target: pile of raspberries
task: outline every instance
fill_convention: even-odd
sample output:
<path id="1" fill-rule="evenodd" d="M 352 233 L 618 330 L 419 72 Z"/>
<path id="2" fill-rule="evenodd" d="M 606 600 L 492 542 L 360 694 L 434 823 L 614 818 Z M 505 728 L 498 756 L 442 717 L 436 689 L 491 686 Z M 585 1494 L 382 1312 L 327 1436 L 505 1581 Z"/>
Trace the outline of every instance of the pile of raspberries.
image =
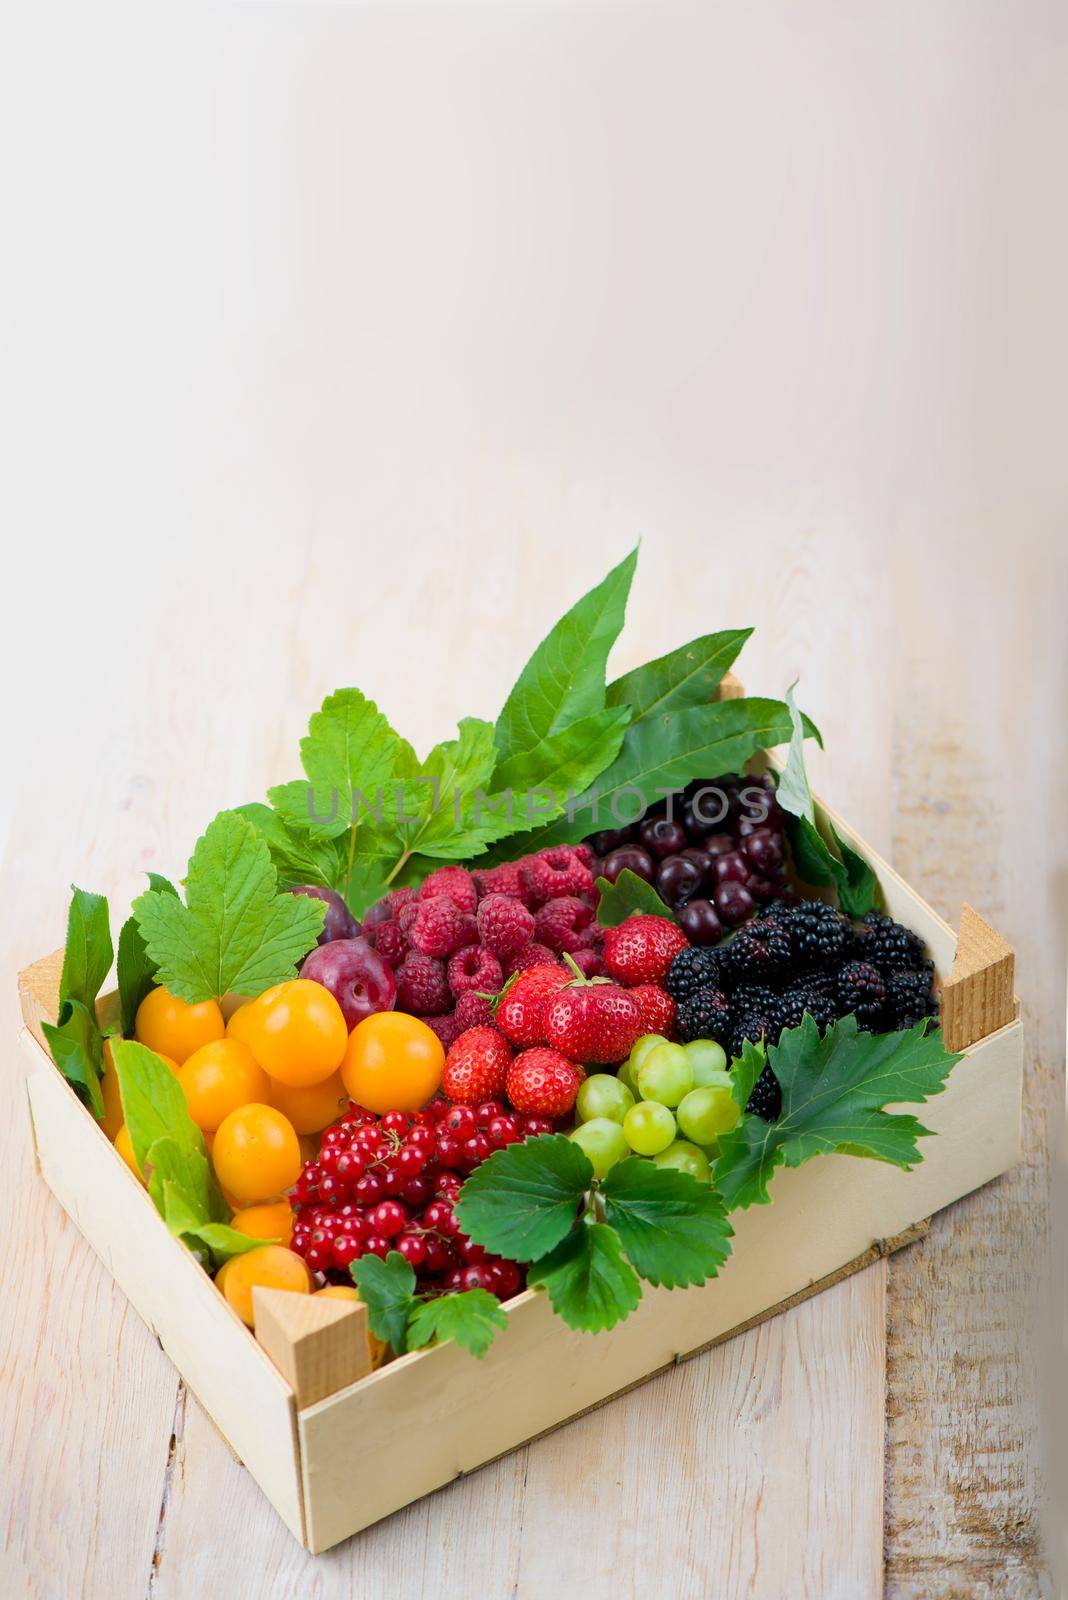
<path id="1" fill-rule="evenodd" d="M 418 888 L 395 889 L 368 911 L 362 932 L 396 974 L 397 1008 L 425 1019 L 447 1050 L 465 1030 L 492 1022 L 491 999 L 513 974 L 569 954 L 586 978 L 604 975 L 604 935 L 596 920 L 595 857 L 587 844 L 553 846 L 514 862 L 471 872 L 461 866 L 445 866 L 431 873 Z"/>

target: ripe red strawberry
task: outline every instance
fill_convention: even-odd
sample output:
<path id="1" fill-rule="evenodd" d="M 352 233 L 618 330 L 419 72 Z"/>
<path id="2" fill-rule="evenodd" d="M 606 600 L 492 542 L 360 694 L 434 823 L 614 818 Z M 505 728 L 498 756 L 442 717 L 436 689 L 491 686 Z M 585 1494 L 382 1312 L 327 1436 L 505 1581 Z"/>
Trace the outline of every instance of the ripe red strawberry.
<path id="1" fill-rule="evenodd" d="M 512 1042 L 523 1047 L 545 1043 L 544 1015 L 547 1004 L 559 989 L 569 982 L 569 970 L 558 964 L 541 963 L 525 969 L 507 984 L 497 1005 L 495 1020 L 499 1029 Z"/>
<path id="2" fill-rule="evenodd" d="M 497 1030 L 491 1027 L 474 1027 L 461 1034 L 448 1051 L 443 1071 L 441 1088 L 452 1103 L 474 1106 L 499 1097 L 504 1090 L 507 1070 L 512 1060 L 511 1047 Z"/>
<path id="3" fill-rule="evenodd" d="M 551 997 L 544 1013 L 544 1035 L 548 1044 L 575 1060 L 597 1064 L 618 1062 L 628 1055 L 635 1041 L 643 1031 L 641 1008 L 628 991 L 604 979 L 576 979 Z"/>
<path id="4" fill-rule="evenodd" d="M 674 1037 L 674 1027 L 677 1008 L 676 1003 L 666 991 L 654 984 L 645 984 L 631 988 L 628 992 L 633 1000 L 638 1004 L 642 1018 L 641 1033 L 656 1033 L 670 1039 Z"/>
<path id="5" fill-rule="evenodd" d="M 584 1070 L 553 1049 L 532 1048 L 518 1054 L 507 1069 L 505 1092 L 514 1109 L 536 1117 L 559 1118 L 572 1111 L 579 1088 L 586 1077 Z"/>
<path id="6" fill-rule="evenodd" d="M 628 985 L 661 984 L 676 955 L 688 946 L 688 939 L 677 925 L 662 918 L 641 913 L 631 915 L 620 926 L 606 930 L 604 956 L 607 972 L 620 982 Z"/>

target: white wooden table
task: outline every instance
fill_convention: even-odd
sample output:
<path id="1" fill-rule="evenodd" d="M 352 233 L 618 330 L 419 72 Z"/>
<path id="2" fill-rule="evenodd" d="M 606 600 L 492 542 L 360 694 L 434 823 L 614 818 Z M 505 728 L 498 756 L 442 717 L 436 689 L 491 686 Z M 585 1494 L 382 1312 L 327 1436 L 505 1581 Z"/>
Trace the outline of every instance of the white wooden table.
<path id="1" fill-rule="evenodd" d="M 1050 200 L 1065 134 L 1062 16 L 1041 0 L 1009 8 L 812 5 L 801 28 L 794 7 L 665 4 L 651 7 L 440 8 L 184 7 L 181 25 L 74 6 L 58 53 L 40 15 L 18 19 L 30 55 L 5 52 L 4 114 L 33 132 L 33 165 L 12 186 L 27 252 L 4 364 L 18 376 L 4 479 L 15 537 L 3 634 L 9 826 L 2 887 L 4 1002 L 0 1336 L 0 1593 L 11 1600 L 183 1600 L 206 1593 L 358 1600 L 722 1597 L 936 1597 L 1041 1595 L 1038 1361 L 1030 1330 L 1048 1263 L 1046 1130 L 1063 1082 L 1065 608 L 1063 440 L 1058 439 L 1066 246 Z M 15 1052 L 15 969 L 60 943 L 69 881 L 110 894 L 117 921 L 150 868 L 177 875 L 206 820 L 291 775 L 306 716 L 333 687 L 356 682 L 424 749 L 467 713 L 490 716 L 540 632 L 642 533 L 646 536 L 618 670 L 711 627 L 757 625 L 739 669 L 750 690 L 779 695 L 792 680 L 827 737 L 815 784 L 952 921 L 966 896 L 1014 944 L 1028 1030 L 1027 1159 L 1018 1171 L 940 1216 L 923 1242 L 316 1558 L 297 1548 L 34 1173 Z"/>

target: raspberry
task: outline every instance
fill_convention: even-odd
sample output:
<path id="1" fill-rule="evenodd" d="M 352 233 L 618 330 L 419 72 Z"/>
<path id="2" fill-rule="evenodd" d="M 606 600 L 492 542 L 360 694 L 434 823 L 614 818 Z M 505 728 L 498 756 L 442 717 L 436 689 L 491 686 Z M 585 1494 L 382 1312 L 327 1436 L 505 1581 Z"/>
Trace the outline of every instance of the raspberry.
<path id="1" fill-rule="evenodd" d="M 453 1103 L 469 1106 L 476 1106 L 489 1099 L 497 1097 L 504 1091 L 506 1074 L 512 1060 L 512 1052 L 508 1043 L 497 1030 L 491 1027 L 476 1027 L 461 1034 L 449 1049 L 442 1075 L 442 1090 Z"/>
<path id="2" fill-rule="evenodd" d="M 404 959 L 410 947 L 407 939 L 396 921 L 386 921 L 375 924 L 371 930 L 373 945 L 379 955 L 395 970 Z"/>
<path id="3" fill-rule="evenodd" d="M 516 1056 L 507 1069 L 505 1087 L 507 1097 L 516 1110 L 539 1117 L 553 1118 L 562 1117 L 572 1110 L 580 1086 L 585 1079 L 585 1072 L 558 1051 L 545 1048 L 531 1048 Z"/>
<path id="4" fill-rule="evenodd" d="M 572 959 L 584 978 L 599 977 L 605 975 L 605 969 L 602 951 L 593 946 L 571 953 Z"/>
<path id="5" fill-rule="evenodd" d="M 448 963 L 447 973 L 448 981 L 454 995 L 458 998 L 468 991 L 477 991 L 494 994 L 500 989 L 503 981 L 503 972 L 500 962 L 494 954 L 483 946 L 477 944 L 466 947 L 452 956 Z"/>
<path id="6" fill-rule="evenodd" d="M 530 942 L 510 961 L 505 964 L 506 975 L 511 976 L 527 970 L 536 965 L 552 965 L 555 961 L 554 952 L 538 942 Z"/>
<path id="7" fill-rule="evenodd" d="M 415 1015 L 438 1016 L 444 1013 L 451 1000 L 444 964 L 417 950 L 411 950 L 396 971 L 397 991 L 396 1003 L 398 1009 Z"/>
<path id="8" fill-rule="evenodd" d="M 593 919 L 593 911 L 587 903 L 574 896 L 565 895 L 548 902 L 538 911 L 534 920 L 536 937 L 544 945 L 557 952 L 569 952 L 590 947 L 592 941 L 589 932 Z"/>
<path id="9" fill-rule="evenodd" d="M 658 1034 L 670 1039 L 673 1035 L 677 1008 L 676 1003 L 663 989 L 654 984 L 644 984 L 633 987 L 628 991 L 632 999 L 638 1004 L 641 1015 L 641 1032 Z"/>
<path id="10" fill-rule="evenodd" d="M 421 908 L 418 900 L 413 898 L 400 905 L 395 914 L 395 920 L 402 933 L 406 938 L 410 938 L 410 931 L 414 921 Z"/>
<path id="11" fill-rule="evenodd" d="M 465 1031 L 462 1022 L 457 1021 L 455 1014 L 438 1016 L 427 1016 L 422 1019 L 432 1030 L 437 1036 L 447 1051 L 461 1035 Z"/>
<path id="12" fill-rule="evenodd" d="M 480 994 L 469 991 L 458 997 L 454 1016 L 465 1032 L 469 1028 L 491 1024 L 493 1017 L 493 1003 Z"/>
<path id="13" fill-rule="evenodd" d="M 421 902 L 414 916 L 409 933 L 411 944 L 425 955 L 441 959 L 446 958 L 464 947 L 477 941 L 477 931 L 474 916 L 461 910 L 445 895 L 436 895 Z"/>
<path id="14" fill-rule="evenodd" d="M 590 844 L 584 841 L 571 847 L 575 856 L 587 869 L 592 870 L 596 858 Z"/>
<path id="15" fill-rule="evenodd" d="M 650 915 L 634 914 L 618 926 L 607 930 L 604 939 L 605 965 L 610 975 L 622 983 L 630 985 L 662 983 L 677 956 L 688 947 L 686 936 L 678 926 L 666 919 Z"/>
<path id="16" fill-rule="evenodd" d="M 574 896 L 591 893 L 595 887 L 592 875 L 570 846 L 549 847 L 521 862 L 522 883 L 538 905 L 561 896 Z"/>
<path id="17" fill-rule="evenodd" d="M 419 898 L 424 901 L 442 894 L 461 910 L 471 914 L 475 912 L 478 900 L 477 887 L 470 873 L 464 868 L 457 866 L 447 866 L 430 873 L 419 888 Z"/>
<path id="18" fill-rule="evenodd" d="M 479 935 L 483 943 L 495 956 L 505 961 L 518 954 L 531 940 L 534 934 L 535 920 L 529 909 L 518 900 L 502 893 L 494 892 L 486 895 L 479 905 L 476 918 Z"/>
<path id="19" fill-rule="evenodd" d="M 404 907 L 415 904 L 418 897 L 415 888 L 406 886 L 390 891 L 385 898 L 389 909 L 390 917 L 396 921 Z"/>
<path id="20" fill-rule="evenodd" d="M 518 900 L 532 910 L 537 906 L 523 880 L 522 865 L 519 861 L 504 863 L 482 874 L 484 895 L 499 894 Z"/>

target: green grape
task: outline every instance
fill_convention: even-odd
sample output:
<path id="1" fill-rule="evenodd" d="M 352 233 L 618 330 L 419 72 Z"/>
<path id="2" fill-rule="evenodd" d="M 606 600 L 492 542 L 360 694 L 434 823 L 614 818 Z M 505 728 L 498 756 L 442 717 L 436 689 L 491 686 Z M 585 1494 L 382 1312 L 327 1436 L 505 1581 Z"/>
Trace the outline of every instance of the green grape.
<path id="1" fill-rule="evenodd" d="M 643 1099 L 655 1101 L 669 1107 L 675 1107 L 694 1086 L 692 1066 L 683 1047 L 676 1044 L 662 1043 L 649 1051 L 637 1073 L 638 1087 Z"/>
<path id="2" fill-rule="evenodd" d="M 639 1093 L 629 1060 L 625 1060 L 617 1069 L 617 1081 L 624 1085 L 631 1093 L 635 1100 L 639 1097 Z"/>
<path id="3" fill-rule="evenodd" d="M 676 1115 L 680 1129 L 687 1138 L 700 1145 L 711 1144 L 738 1123 L 740 1111 L 732 1096 L 730 1074 L 723 1072 L 718 1075 L 720 1082 L 707 1083 L 690 1091 L 679 1104 Z"/>
<path id="4" fill-rule="evenodd" d="M 705 1153 L 694 1144 L 684 1140 L 678 1140 L 653 1157 L 654 1165 L 673 1169 L 688 1173 L 698 1181 L 706 1184 L 711 1182 L 711 1171 L 709 1161 Z"/>
<path id="5" fill-rule="evenodd" d="M 636 1096 L 629 1087 L 612 1074 L 596 1073 L 587 1078 L 579 1090 L 576 1102 L 577 1120 L 582 1124 L 598 1118 L 605 1118 L 621 1125 L 626 1113 L 635 1102 Z"/>
<path id="6" fill-rule="evenodd" d="M 636 1079 L 637 1072 L 651 1051 L 667 1041 L 664 1036 L 653 1034 L 647 1034 L 640 1037 L 633 1046 L 627 1064 L 630 1068 L 631 1074 Z"/>
<path id="7" fill-rule="evenodd" d="M 641 1156 L 652 1156 L 666 1149 L 675 1138 L 677 1130 L 674 1116 L 665 1105 L 649 1101 L 640 1101 L 625 1114 L 622 1130 L 631 1149 Z"/>
<path id="8" fill-rule="evenodd" d="M 616 1163 L 630 1154 L 630 1146 L 619 1123 L 604 1117 L 595 1117 L 576 1128 L 568 1137 L 579 1146 L 590 1161 L 596 1177 L 602 1180 Z"/>
<path id="9" fill-rule="evenodd" d="M 691 1062 L 695 1085 L 700 1086 L 715 1082 L 719 1074 L 723 1073 L 727 1067 L 727 1057 L 722 1047 L 713 1040 L 695 1040 L 682 1046 Z"/>

